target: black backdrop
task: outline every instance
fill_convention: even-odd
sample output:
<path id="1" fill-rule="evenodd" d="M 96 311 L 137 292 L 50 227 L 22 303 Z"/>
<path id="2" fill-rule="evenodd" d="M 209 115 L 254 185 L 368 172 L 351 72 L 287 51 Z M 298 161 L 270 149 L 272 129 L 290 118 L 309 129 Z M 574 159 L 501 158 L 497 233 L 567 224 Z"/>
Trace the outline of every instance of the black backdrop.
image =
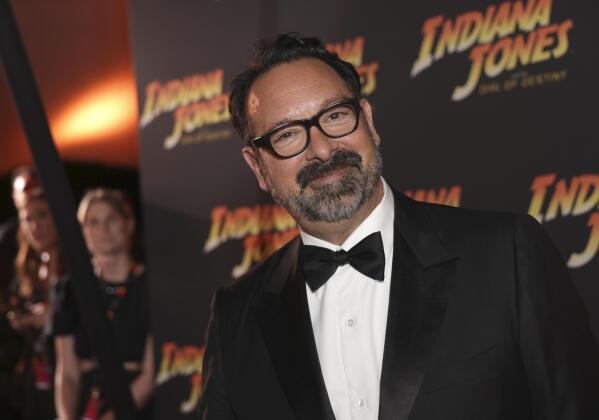
<path id="1" fill-rule="evenodd" d="M 599 50 L 595 44 L 599 38 L 597 2 L 577 0 L 528 0 L 512 1 L 480 0 L 400 2 L 364 1 L 244 1 L 167 2 L 134 0 L 130 2 L 131 28 L 139 97 L 143 204 L 157 357 L 157 418 L 191 418 L 197 403 L 204 333 L 215 288 L 237 276 L 296 233 L 294 222 L 261 193 L 240 155 L 241 143 L 230 127 L 226 104 L 229 81 L 245 66 L 254 40 L 290 30 L 320 37 L 361 70 L 364 90 L 375 109 L 375 123 L 381 136 L 387 182 L 419 199 L 472 208 L 529 212 L 541 220 L 571 266 L 571 274 L 591 312 L 594 330 L 599 336 L 599 173 L 597 127 Z M 481 59 L 481 77 L 457 95 Z"/>

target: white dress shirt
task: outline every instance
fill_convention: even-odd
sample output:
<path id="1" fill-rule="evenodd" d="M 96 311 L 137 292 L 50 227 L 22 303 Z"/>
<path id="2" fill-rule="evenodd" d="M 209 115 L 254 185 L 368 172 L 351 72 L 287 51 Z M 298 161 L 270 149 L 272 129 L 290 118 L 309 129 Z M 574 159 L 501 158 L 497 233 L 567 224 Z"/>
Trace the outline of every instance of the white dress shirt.
<path id="1" fill-rule="evenodd" d="M 378 419 L 379 394 L 392 267 L 394 219 L 394 202 L 391 190 L 383 179 L 384 195 L 381 201 L 371 213 L 355 230 L 340 247 L 310 235 L 300 229 L 303 244 L 323 247 L 335 251 L 342 249 L 347 251 L 367 236 L 374 232 L 381 231 L 385 255 L 384 282 L 375 281 L 361 273 L 348 264 L 339 267 L 333 275 L 324 285 L 314 292 L 306 285 L 308 303 L 317 351 L 328 395 L 336 420 Z"/>

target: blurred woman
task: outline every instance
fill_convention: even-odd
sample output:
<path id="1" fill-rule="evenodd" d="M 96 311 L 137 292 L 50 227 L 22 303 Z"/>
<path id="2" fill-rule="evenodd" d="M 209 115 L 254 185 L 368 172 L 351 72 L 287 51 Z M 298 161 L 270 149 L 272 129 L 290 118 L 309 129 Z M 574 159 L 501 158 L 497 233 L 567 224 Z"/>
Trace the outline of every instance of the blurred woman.
<path id="1" fill-rule="evenodd" d="M 53 288 L 63 270 L 57 234 L 39 179 L 32 168 L 25 167 L 17 170 L 13 176 L 13 198 L 18 214 L 19 221 L 18 242 L 18 252 L 15 263 L 15 278 L 11 286 L 7 316 L 11 326 L 23 339 L 21 354 L 15 370 L 13 395 L 21 407 L 22 419 L 54 419 L 54 408 L 52 391 L 53 355 L 50 339 L 51 332 L 52 296 Z"/>
<path id="2" fill-rule="evenodd" d="M 132 395 L 137 407 L 142 410 L 150 398 L 153 388 L 153 350 L 149 322 L 149 311 L 146 280 L 143 266 L 133 261 L 130 252 L 135 223 L 131 205 L 121 191 L 100 188 L 90 191 L 83 197 L 78 210 L 78 216 L 98 280 L 97 285 L 101 292 L 103 309 L 111 327 L 115 341 L 111 346 L 116 351 L 129 378 Z M 108 420 L 115 417 L 104 398 L 98 377 L 99 367 L 89 340 L 90 333 L 82 325 L 77 304 L 68 281 L 57 300 L 57 308 L 54 320 L 55 328 L 56 368 L 55 382 L 56 390 L 56 408 L 59 418 L 67 420 L 83 418 Z"/>

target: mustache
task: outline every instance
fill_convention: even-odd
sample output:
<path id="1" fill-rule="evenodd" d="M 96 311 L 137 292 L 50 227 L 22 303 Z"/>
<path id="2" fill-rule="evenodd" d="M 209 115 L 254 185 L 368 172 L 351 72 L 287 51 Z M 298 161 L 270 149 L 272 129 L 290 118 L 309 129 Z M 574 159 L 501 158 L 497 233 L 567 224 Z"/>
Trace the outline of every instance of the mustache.
<path id="1" fill-rule="evenodd" d="M 332 171 L 346 167 L 353 167 L 361 171 L 363 167 L 362 164 L 362 158 L 357 152 L 340 150 L 334 153 L 328 161 L 324 162 L 314 162 L 303 167 L 298 173 L 296 177 L 296 181 L 303 190 L 313 179 L 316 179 L 326 175 Z"/>

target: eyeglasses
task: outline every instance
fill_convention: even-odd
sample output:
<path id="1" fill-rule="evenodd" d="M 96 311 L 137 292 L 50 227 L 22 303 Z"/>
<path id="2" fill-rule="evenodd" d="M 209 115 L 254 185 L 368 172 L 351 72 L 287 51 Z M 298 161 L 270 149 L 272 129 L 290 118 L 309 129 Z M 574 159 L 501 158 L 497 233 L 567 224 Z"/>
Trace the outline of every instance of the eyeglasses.
<path id="1" fill-rule="evenodd" d="M 263 147 L 270 150 L 277 156 L 281 158 L 290 158 L 304 151 L 310 143 L 310 127 L 315 126 L 325 135 L 330 138 L 339 138 L 350 134 L 356 130 L 359 124 L 359 115 L 361 107 L 357 98 L 350 98 L 341 100 L 328 105 L 312 117 L 308 119 L 291 121 L 270 129 L 261 136 L 249 140 L 249 144 L 255 147 Z"/>

